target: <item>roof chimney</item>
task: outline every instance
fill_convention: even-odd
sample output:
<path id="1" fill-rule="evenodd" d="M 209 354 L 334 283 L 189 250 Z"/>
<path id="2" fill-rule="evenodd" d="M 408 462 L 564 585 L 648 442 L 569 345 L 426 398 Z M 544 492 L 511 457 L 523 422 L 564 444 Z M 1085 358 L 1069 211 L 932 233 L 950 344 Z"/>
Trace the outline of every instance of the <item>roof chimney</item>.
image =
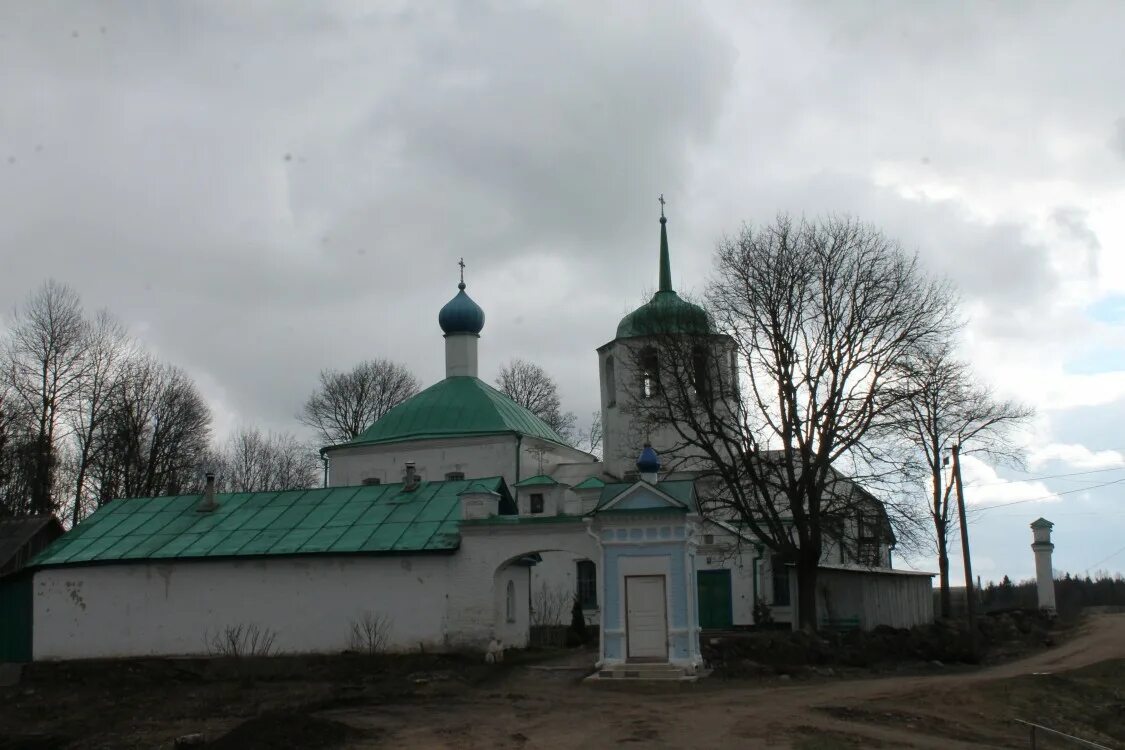
<path id="1" fill-rule="evenodd" d="M 419 482 L 419 478 L 416 472 L 416 465 L 414 461 L 407 461 L 405 464 L 405 472 L 402 492 L 413 492 L 418 486 Z"/>
<path id="2" fill-rule="evenodd" d="M 215 477 L 214 473 L 210 471 L 206 473 L 206 482 L 202 500 L 196 508 L 197 512 L 212 512 L 218 508 L 218 505 L 215 498 Z"/>

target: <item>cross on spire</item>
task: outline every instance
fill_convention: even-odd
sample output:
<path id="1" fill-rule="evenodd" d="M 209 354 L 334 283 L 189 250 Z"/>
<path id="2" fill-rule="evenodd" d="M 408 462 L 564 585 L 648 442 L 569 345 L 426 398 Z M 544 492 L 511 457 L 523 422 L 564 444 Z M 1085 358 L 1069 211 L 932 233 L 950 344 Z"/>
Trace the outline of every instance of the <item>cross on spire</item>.
<path id="1" fill-rule="evenodd" d="M 671 277 L 668 244 L 666 225 L 667 221 L 664 214 L 664 207 L 666 202 L 661 192 L 658 200 L 661 205 L 661 216 L 659 220 L 660 226 L 660 256 L 659 291 L 663 292 L 668 291 L 673 291 Z"/>
<path id="2" fill-rule="evenodd" d="M 464 270 L 466 266 L 462 256 L 459 260 L 458 264 L 460 268 L 460 280 L 459 287 L 463 289 L 465 287 L 464 278 Z"/>

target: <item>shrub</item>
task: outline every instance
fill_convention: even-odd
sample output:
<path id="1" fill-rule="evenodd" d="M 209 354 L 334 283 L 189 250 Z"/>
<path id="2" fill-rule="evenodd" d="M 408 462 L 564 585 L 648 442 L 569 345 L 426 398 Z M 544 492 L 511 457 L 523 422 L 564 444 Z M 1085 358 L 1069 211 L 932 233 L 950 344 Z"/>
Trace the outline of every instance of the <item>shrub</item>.
<path id="1" fill-rule="evenodd" d="M 756 597 L 753 609 L 753 617 L 755 625 L 769 625 L 774 623 L 771 609 L 762 597 Z"/>
<path id="2" fill-rule="evenodd" d="M 351 624 L 350 650 L 369 655 L 375 655 L 385 651 L 389 642 L 391 626 L 391 621 L 389 617 L 368 611 L 363 613 L 358 620 L 353 620 Z"/>
<path id="3" fill-rule="evenodd" d="M 235 658 L 268 656 L 274 653 L 274 642 L 278 633 L 268 628 L 262 628 L 255 624 L 245 624 L 229 625 L 221 630 L 206 634 L 204 639 L 209 655 Z"/>
<path id="4" fill-rule="evenodd" d="M 571 608 L 571 621 L 567 637 L 568 645 L 584 645 L 588 640 L 588 635 L 586 622 L 583 610 L 580 601 L 576 595 Z"/>

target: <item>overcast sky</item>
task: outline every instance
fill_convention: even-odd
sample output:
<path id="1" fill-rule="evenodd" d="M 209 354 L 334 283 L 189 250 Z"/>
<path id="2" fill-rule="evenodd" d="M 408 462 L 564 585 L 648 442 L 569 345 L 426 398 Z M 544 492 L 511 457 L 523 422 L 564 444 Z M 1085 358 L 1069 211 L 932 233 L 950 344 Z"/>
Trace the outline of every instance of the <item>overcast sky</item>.
<path id="1" fill-rule="evenodd" d="M 611 339 L 619 319 L 657 285 L 658 194 L 667 196 L 674 282 L 682 291 L 701 291 L 718 238 L 783 211 L 813 216 L 836 211 L 874 223 L 961 287 L 969 320 L 963 351 L 997 391 L 1038 407 L 1024 472 L 966 461 L 967 496 L 976 510 L 971 528 L 976 570 L 985 579 L 1033 574 L 1029 522 L 1042 515 L 1055 522 L 1056 568 L 1125 570 L 1125 361 L 1125 3 L 1026 3 L 694 3 L 599 3 L 403 3 L 55 2 L 0 3 L 0 307 L 7 312 L 48 276 L 75 286 L 90 309 L 109 307 L 158 355 L 189 370 L 215 409 L 219 434 L 242 422 L 289 430 L 319 371 L 382 355 L 408 363 L 427 385 L 443 375 L 443 346 L 436 312 L 456 291 L 458 257 L 465 256 L 469 292 L 488 314 L 481 342 L 481 375 L 487 379 L 511 356 L 537 361 L 557 377 L 566 407 L 585 418 L 598 406 L 595 348 Z"/>

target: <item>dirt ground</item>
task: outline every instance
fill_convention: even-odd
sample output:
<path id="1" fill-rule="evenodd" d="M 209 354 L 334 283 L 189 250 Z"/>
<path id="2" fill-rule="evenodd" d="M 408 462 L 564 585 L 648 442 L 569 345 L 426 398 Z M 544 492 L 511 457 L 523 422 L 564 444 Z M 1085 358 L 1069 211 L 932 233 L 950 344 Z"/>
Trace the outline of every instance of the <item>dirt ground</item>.
<path id="1" fill-rule="evenodd" d="M 201 664 L 136 663 L 125 676 L 91 662 L 32 668 L 18 687 L 0 690 L 0 750 L 60 748 L 171 748 L 175 736 L 201 731 L 215 748 L 300 747 L 459 749 L 688 748 L 911 748 L 1028 747 L 1027 731 L 1013 721 L 1026 718 L 1114 747 L 1125 748 L 1125 614 L 1091 616 L 1076 635 L 1060 645 L 1021 660 L 982 669 L 931 667 L 927 672 L 852 679 L 819 676 L 812 679 L 706 680 L 690 685 L 593 685 L 579 682 L 594 657 L 576 652 L 544 664 L 508 663 L 499 668 L 448 657 L 388 660 L 376 664 L 352 660 L 346 670 L 331 660 L 282 661 L 277 675 L 239 672 L 217 675 Z M 300 680 L 285 671 L 300 668 Z"/>

